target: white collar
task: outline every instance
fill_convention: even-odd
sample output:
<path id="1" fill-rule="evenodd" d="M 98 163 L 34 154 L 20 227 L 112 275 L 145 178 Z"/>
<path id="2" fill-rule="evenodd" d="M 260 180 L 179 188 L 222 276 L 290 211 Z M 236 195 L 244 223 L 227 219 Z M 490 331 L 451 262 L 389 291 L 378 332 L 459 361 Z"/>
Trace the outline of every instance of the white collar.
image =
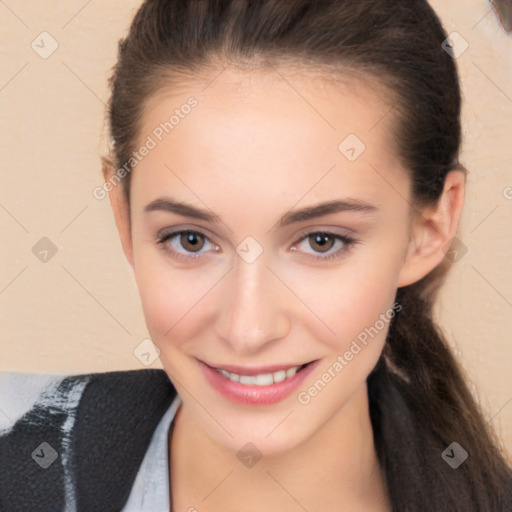
<path id="1" fill-rule="evenodd" d="M 169 477 L 169 456 L 168 433 L 182 398 L 177 394 L 155 430 L 131 490 L 129 498 L 121 512 L 138 512 L 145 510 L 156 512 L 169 512 L 170 506 Z"/>

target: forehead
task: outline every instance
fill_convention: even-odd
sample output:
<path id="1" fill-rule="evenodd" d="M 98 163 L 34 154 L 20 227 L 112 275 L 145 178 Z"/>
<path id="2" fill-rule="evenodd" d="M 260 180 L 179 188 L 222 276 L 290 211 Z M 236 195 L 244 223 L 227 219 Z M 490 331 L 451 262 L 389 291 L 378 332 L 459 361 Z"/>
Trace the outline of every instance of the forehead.
<path id="1" fill-rule="evenodd" d="M 352 78 L 333 80 L 314 73 L 292 73 L 282 70 L 247 73 L 222 68 L 203 81 L 182 85 L 177 89 L 163 88 L 150 99 L 144 112 L 137 148 L 150 136 L 156 145 L 131 174 L 133 190 L 143 184 L 144 194 L 148 199 L 167 183 L 171 186 L 179 175 L 197 190 L 212 192 L 222 183 L 224 193 L 241 193 L 266 186 L 293 197 L 315 185 L 316 192 L 342 186 L 352 193 L 363 192 L 367 195 L 381 191 L 386 180 L 402 180 L 409 176 L 399 164 L 391 134 L 393 116 L 391 100 L 374 81 L 363 82 Z M 192 108 L 185 108 L 192 96 L 197 104 Z M 171 127 L 168 122 L 175 115 Z"/>

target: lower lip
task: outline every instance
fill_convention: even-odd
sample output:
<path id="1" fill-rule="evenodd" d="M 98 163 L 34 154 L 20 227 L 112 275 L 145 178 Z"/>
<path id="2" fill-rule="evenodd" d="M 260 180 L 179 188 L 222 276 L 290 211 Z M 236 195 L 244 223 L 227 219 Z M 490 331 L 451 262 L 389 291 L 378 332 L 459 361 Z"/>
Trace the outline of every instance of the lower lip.
<path id="1" fill-rule="evenodd" d="M 293 376 L 279 383 L 275 383 L 267 386 L 247 385 L 232 381 L 211 367 L 200 361 L 199 362 L 202 371 L 210 385 L 223 396 L 233 402 L 241 404 L 260 405 L 266 405 L 275 403 L 285 398 L 298 388 L 312 372 L 320 361 L 318 360 L 309 364 Z"/>

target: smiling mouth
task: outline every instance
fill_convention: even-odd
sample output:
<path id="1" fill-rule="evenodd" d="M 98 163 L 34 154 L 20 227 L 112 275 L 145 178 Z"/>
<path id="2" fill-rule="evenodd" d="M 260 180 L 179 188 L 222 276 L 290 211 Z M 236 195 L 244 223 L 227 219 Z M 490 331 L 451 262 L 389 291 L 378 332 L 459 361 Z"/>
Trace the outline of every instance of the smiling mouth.
<path id="1" fill-rule="evenodd" d="M 241 373 L 230 372 L 226 370 L 218 368 L 212 368 L 230 380 L 245 385 L 260 386 L 264 387 L 283 382 L 295 376 L 295 375 L 314 361 L 308 363 L 279 370 L 272 372 L 261 373 L 248 375 Z"/>

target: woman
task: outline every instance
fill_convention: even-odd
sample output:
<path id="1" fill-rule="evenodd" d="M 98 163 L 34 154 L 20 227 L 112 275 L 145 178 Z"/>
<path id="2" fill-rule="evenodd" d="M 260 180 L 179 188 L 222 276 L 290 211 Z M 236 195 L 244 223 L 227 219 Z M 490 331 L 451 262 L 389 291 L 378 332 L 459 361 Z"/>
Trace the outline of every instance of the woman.
<path id="1" fill-rule="evenodd" d="M 60 395 L 62 426 L 53 439 L 66 456 L 48 489 L 65 488 L 55 509 L 103 510 L 386 511 L 512 511 L 512 472 L 466 384 L 460 368 L 432 317 L 434 298 L 451 264 L 450 252 L 464 203 L 465 169 L 459 162 L 461 97 L 456 66 L 446 47 L 447 34 L 426 0 L 350 1 L 147 0 L 138 10 L 127 37 L 121 41 L 112 79 L 108 114 L 112 153 L 102 161 L 106 186 L 97 193 L 108 192 L 125 255 L 133 268 L 147 325 L 165 370 L 70 377 L 65 383 L 52 381 L 39 410 L 49 410 L 50 397 Z M 9 433 L 4 450 L 20 445 L 27 419 Z M 38 445 L 32 458 L 48 461 L 49 445 Z M 49 422 L 34 432 L 48 434 Z"/>

